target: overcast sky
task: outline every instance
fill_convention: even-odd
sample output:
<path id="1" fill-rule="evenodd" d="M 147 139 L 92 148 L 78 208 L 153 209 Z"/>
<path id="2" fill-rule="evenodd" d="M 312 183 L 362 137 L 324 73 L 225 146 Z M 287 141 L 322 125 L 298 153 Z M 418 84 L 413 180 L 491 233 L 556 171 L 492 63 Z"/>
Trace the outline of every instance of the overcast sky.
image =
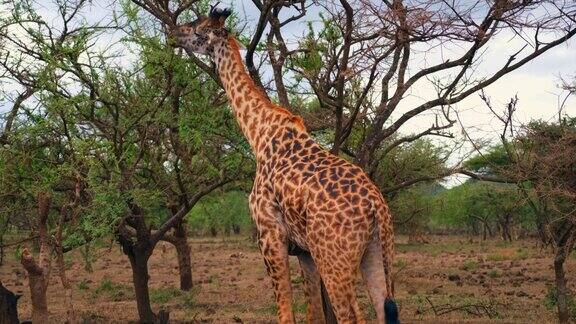
<path id="1" fill-rule="evenodd" d="M 501 110 L 513 95 L 519 96 L 519 103 L 516 118 L 521 124 L 533 119 L 551 120 L 556 117 L 560 98 L 564 97 L 559 87 L 561 77 L 570 78 L 576 74 L 576 44 L 574 39 L 567 43 L 549 51 L 539 58 L 506 76 L 487 88 L 486 92 L 492 99 L 494 106 Z M 495 118 L 484 105 L 476 94 L 454 106 L 459 112 L 460 120 L 473 137 L 477 139 L 496 139 L 500 126 Z M 477 73 L 483 74 L 501 67 L 507 56 L 518 48 L 521 40 L 505 35 L 501 35 L 484 55 L 484 61 Z M 256 24 L 257 11 L 251 0 L 236 1 L 229 0 L 220 2 L 222 7 L 233 2 L 235 9 L 247 23 L 248 28 Z M 411 91 L 396 115 L 423 101 L 428 96 L 434 94 L 430 85 L 422 84 Z M 94 0 L 94 5 L 85 12 L 87 20 L 98 21 L 110 16 L 112 8 L 109 4 L 111 0 L 98 1 Z M 405 133 L 410 133 L 425 129 L 433 122 L 434 117 L 431 113 L 414 119 L 400 129 Z M 284 32 L 288 41 L 294 43 L 304 32 L 304 24 L 300 21 L 287 26 Z M 565 112 L 576 117 L 576 97 L 568 99 Z M 49 20 L 53 20 L 55 16 L 53 9 L 49 6 L 40 9 L 41 14 Z M 313 11 L 308 13 L 307 20 L 318 20 L 317 12 Z M 440 54 L 432 52 L 426 54 L 430 59 Z M 460 136 L 460 126 L 454 128 L 454 134 Z M 109 40 L 103 39 L 100 43 L 107 44 Z M 4 10 L 0 3 L 0 17 Z M 7 109 L 0 104 L 0 112 Z M 417 57 L 413 59 L 423 61 L 422 57 Z M 117 38 L 117 35 L 109 38 Z"/>

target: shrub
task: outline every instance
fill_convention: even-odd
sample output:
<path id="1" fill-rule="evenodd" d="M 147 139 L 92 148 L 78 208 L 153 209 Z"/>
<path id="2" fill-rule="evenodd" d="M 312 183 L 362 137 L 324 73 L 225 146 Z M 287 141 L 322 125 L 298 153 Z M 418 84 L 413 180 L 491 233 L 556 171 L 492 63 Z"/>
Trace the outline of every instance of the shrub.
<path id="1" fill-rule="evenodd" d="M 173 299 L 182 295 L 183 292 L 181 290 L 174 287 L 161 287 L 163 288 L 151 289 L 150 292 L 150 300 L 152 303 L 156 303 L 163 304 L 167 303 Z"/>
<path id="2" fill-rule="evenodd" d="M 551 286 L 553 287 L 550 287 L 547 294 L 544 299 L 544 303 L 548 309 L 552 310 L 553 309 L 557 307 L 557 290 L 555 286 Z M 568 294 L 568 301 L 567 299 L 568 309 L 573 320 L 576 320 L 576 299 Z"/>
<path id="3" fill-rule="evenodd" d="M 472 270 L 477 269 L 479 265 L 477 261 L 473 260 L 466 260 L 463 265 L 462 268 L 463 270 L 468 271 Z"/>

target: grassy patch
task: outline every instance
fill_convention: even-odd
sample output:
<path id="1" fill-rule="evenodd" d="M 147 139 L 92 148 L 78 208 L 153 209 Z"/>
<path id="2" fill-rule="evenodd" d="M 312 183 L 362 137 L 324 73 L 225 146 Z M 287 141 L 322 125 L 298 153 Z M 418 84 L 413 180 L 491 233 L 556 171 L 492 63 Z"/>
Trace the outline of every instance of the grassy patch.
<path id="1" fill-rule="evenodd" d="M 301 276 L 297 276 L 293 278 L 292 277 L 291 282 L 292 284 L 296 285 L 304 283 L 304 278 Z"/>
<path id="2" fill-rule="evenodd" d="M 488 254 L 487 259 L 489 261 L 495 261 L 516 260 L 524 260 L 532 257 L 531 251 L 521 248 L 516 249 L 502 249 L 496 252 Z"/>
<path id="3" fill-rule="evenodd" d="M 489 261 L 496 262 L 508 260 L 512 259 L 510 257 L 501 253 L 492 253 L 487 256 L 487 260 Z"/>
<path id="4" fill-rule="evenodd" d="M 553 287 L 550 287 L 546 296 L 543 301 L 547 308 L 552 311 L 556 311 L 557 307 L 557 291 L 555 286 L 551 286 Z M 567 301 L 568 306 L 568 310 L 572 319 L 576 321 L 576 298 L 573 296 L 568 296 Z"/>
<path id="5" fill-rule="evenodd" d="M 497 270 L 493 269 L 488 272 L 488 276 L 491 278 L 498 278 L 502 276 L 502 273 Z"/>
<path id="6" fill-rule="evenodd" d="M 424 295 L 418 294 L 414 294 L 416 295 L 410 295 L 406 301 L 405 302 L 407 304 L 411 304 L 415 306 L 416 308 L 416 314 L 421 315 L 423 315 L 426 311 L 426 310 L 429 306 Z M 404 301 L 399 300 L 398 302 L 404 302 Z"/>
<path id="7" fill-rule="evenodd" d="M 503 241 L 497 241 L 494 245 L 497 247 L 510 247 L 512 243 L 511 242 L 502 240 Z"/>
<path id="8" fill-rule="evenodd" d="M 365 311 L 366 309 L 366 319 L 371 321 L 376 319 L 377 315 L 376 311 L 374 307 L 371 302 L 367 301 L 369 302 L 363 307 L 362 307 Z"/>
<path id="9" fill-rule="evenodd" d="M 401 244 L 397 244 L 396 248 L 399 253 L 417 252 L 429 255 L 433 257 L 437 257 L 442 253 L 453 253 L 470 251 L 471 247 L 467 245 L 462 245 L 455 242 L 451 243 L 437 244 L 421 244 L 415 243 Z"/>
<path id="10" fill-rule="evenodd" d="M 531 253 L 527 250 L 520 248 L 519 247 L 516 251 L 516 259 L 519 260 L 523 260 L 527 259 L 531 257 Z"/>
<path id="11" fill-rule="evenodd" d="M 404 268 L 408 266 L 408 261 L 404 259 L 397 259 L 394 264 L 393 266 L 398 269 L 400 269 Z"/>
<path id="12" fill-rule="evenodd" d="M 95 313 L 91 311 L 87 311 L 89 312 L 84 312 L 81 314 L 82 322 L 84 323 L 105 322 L 106 318 L 103 316 L 99 314 Z"/>
<path id="13" fill-rule="evenodd" d="M 416 314 L 421 316 L 427 314 L 434 314 L 431 307 L 442 308 L 446 307 L 451 308 L 457 308 L 456 312 L 467 318 L 471 316 L 471 312 L 477 312 L 476 304 L 490 313 L 484 313 L 480 316 L 495 319 L 501 318 L 500 317 L 499 309 L 502 304 L 497 300 L 477 297 L 463 294 L 429 296 L 417 294 L 416 295 L 410 296 L 406 302 L 416 306 Z M 479 316 L 473 316 L 476 318 Z"/>
<path id="14" fill-rule="evenodd" d="M 293 304 L 293 309 L 295 313 L 305 314 L 307 310 L 307 302 L 305 301 L 294 301 Z"/>
<path id="15" fill-rule="evenodd" d="M 258 312 L 267 315 L 276 315 L 278 312 L 278 307 L 276 303 L 270 303 L 259 309 L 258 308 Z"/>
<path id="16" fill-rule="evenodd" d="M 197 306 L 196 295 L 197 297 L 198 289 L 194 288 L 191 290 L 186 292 L 182 292 L 182 301 L 183 305 L 187 308 L 193 308 Z"/>
<path id="17" fill-rule="evenodd" d="M 215 275 L 211 275 L 207 280 L 207 283 L 213 284 L 217 286 L 218 287 L 220 286 L 220 282 L 219 278 Z"/>
<path id="18" fill-rule="evenodd" d="M 83 279 L 85 280 L 81 280 L 83 281 L 78 282 L 77 286 L 78 290 L 88 290 L 90 288 L 88 283 L 87 280 Z"/>
<path id="19" fill-rule="evenodd" d="M 463 265 L 462 268 L 462 270 L 468 271 L 477 269 L 479 265 L 479 263 L 475 260 L 466 260 Z"/>
<path id="20" fill-rule="evenodd" d="M 164 287 L 150 290 L 150 301 L 153 303 L 164 304 L 169 302 L 175 298 L 178 297 L 182 296 L 183 292 L 179 289 L 174 287 L 169 286 L 171 287 Z"/>
<path id="21" fill-rule="evenodd" d="M 134 294 L 133 290 L 129 287 L 122 284 L 111 281 L 109 278 L 104 278 L 98 287 L 92 292 L 92 297 L 105 297 L 113 301 L 120 301 L 134 299 Z"/>
<path id="22" fill-rule="evenodd" d="M 70 270 L 71 269 L 74 262 L 72 256 L 69 254 L 65 254 L 64 257 L 64 266 L 66 270 Z"/>

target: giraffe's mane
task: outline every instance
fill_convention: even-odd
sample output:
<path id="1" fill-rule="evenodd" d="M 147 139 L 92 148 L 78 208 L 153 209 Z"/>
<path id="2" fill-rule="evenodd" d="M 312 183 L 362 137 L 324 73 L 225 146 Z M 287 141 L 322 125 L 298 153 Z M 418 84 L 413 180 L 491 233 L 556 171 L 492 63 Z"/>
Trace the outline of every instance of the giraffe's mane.
<path id="1" fill-rule="evenodd" d="M 258 94 L 264 101 L 268 102 L 268 107 L 280 113 L 288 116 L 290 121 L 295 124 L 297 128 L 303 131 L 307 131 L 303 121 L 302 117 L 294 114 L 287 109 L 270 101 L 267 96 L 260 87 L 256 86 L 252 78 L 248 76 L 249 83 L 248 81 L 247 87 L 254 93 Z M 233 55 L 233 59 L 240 63 L 243 67 L 244 65 L 240 53 L 240 46 L 238 41 L 233 35 L 229 35 L 228 40 L 229 46 L 232 51 Z"/>

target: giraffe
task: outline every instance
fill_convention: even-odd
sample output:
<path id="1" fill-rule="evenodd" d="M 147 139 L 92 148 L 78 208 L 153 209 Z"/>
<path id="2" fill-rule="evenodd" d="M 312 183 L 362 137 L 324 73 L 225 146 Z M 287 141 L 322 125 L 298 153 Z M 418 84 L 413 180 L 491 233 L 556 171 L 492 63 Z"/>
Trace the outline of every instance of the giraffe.
<path id="1" fill-rule="evenodd" d="M 239 43 L 225 27 L 225 21 L 232 11 L 212 7 L 209 16 L 201 16 L 195 21 L 174 27 L 168 35 L 174 46 L 183 48 L 188 52 L 207 55 L 215 62 L 216 68 L 240 128 L 250 145 L 256 159 L 256 172 L 253 188 L 249 198 L 250 213 L 257 227 L 259 247 L 275 293 L 279 323 L 295 323 L 292 305 L 292 293 L 288 257 L 291 244 L 310 254 L 298 254 L 299 261 L 306 284 L 305 290 L 309 303 L 307 321 L 313 323 L 324 323 L 319 281 L 324 281 L 338 323 L 365 323 L 355 292 L 355 278 L 360 269 L 377 314 L 378 323 L 399 323 L 397 307 L 393 297 L 391 270 L 394 248 L 394 238 L 392 220 L 387 204 L 378 189 L 360 167 L 328 152 L 315 142 L 305 128 L 302 118 L 273 103 L 258 89 L 246 70 L 241 57 Z"/>

